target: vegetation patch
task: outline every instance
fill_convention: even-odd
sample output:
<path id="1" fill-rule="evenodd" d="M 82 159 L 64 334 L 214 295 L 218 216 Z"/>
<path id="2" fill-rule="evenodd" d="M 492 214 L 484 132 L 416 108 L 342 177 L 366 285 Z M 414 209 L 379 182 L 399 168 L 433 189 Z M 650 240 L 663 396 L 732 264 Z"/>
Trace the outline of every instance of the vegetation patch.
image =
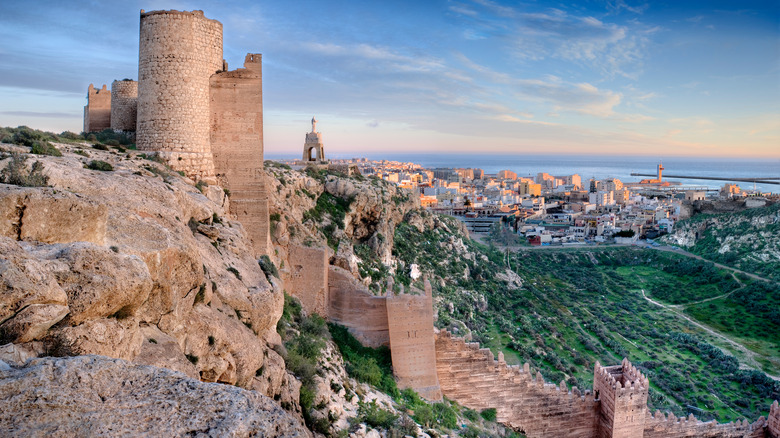
<path id="1" fill-rule="evenodd" d="M 27 156 L 19 154 L 11 154 L 11 159 L 7 166 L 0 171 L 0 182 L 25 187 L 48 187 L 48 177 L 43 172 L 44 167 L 42 163 L 38 161 L 34 162 L 29 171 L 26 165 Z"/>
<path id="2" fill-rule="evenodd" d="M 87 168 L 98 171 L 111 171 L 113 170 L 113 166 L 109 163 L 99 160 L 93 160 L 88 163 Z"/>

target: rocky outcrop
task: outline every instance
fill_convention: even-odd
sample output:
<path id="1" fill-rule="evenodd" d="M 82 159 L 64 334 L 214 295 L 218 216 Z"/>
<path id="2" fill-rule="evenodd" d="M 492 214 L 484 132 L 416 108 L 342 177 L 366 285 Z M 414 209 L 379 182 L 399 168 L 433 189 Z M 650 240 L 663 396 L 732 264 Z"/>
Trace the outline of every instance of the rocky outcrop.
<path id="1" fill-rule="evenodd" d="M 250 243 L 241 224 L 233 220 L 228 212 L 229 198 L 221 187 L 199 185 L 132 150 L 125 153 L 88 149 L 89 158 L 73 153 L 80 146 L 58 145 L 63 157 L 35 156 L 41 162 L 50 187 L 20 187 L 0 183 L 0 345 L 10 342 L 9 355 L 19 358 L 37 355 L 76 355 L 97 354 L 172 369 L 202 380 L 258 389 L 295 407 L 298 398 L 295 380 L 273 357 L 267 342 L 278 342 L 275 326 L 283 310 L 283 288 L 277 279 L 267 277 L 252 254 Z M 92 159 L 111 163 L 113 171 L 95 171 L 85 167 Z M 0 161 L 0 169 L 8 163 L 9 158 Z"/>
<path id="2" fill-rule="evenodd" d="M 123 436 L 282 437 L 306 437 L 311 435 L 299 421 L 268 398 L 254 391 L 249 391 L 233 386 L 201 382 L 171 370 L 134 364 L 121 360 L 95 356 L 81 356 L 70 358 L 35 358 L 20 368 L 11 368 L 0 361 L 0 387 L 0 435 L 21 437 L 32 436 L 64 437 L 81 436 Z"/>
<path id="3" fill-rule="evenodd" d="M 316 246 L 325 248 L 331 255 L 330 263 L 345 268 L 359 279 L 358 264 L 361 260 L 355 256 L 353 245 L 367 245 L 372 251 L 371 257 L 392 268 L 392 256 L 393 238 L 396 226 L 419 207 L 419 200 L 407 191 L 379 179 L 359 176 L 349 177 L 338 175 L 294 170 L 281 165 L 270 163 L 266 184 L 269 188 L 269 207 L 271 214 L 271 228 L 274 251 L 273 258 L 280 268 L 283 279 L 289 276 L 291 248 L 298 246 Z M 320 218 L 313 218 L 312 212 L 317 211 L 319 199 L 326 193 L 349 204 L 344 213 L 342 223 L 334 224 L 337 219 L 326 213 Z M 328 243 L 339 243 L 336 251 L 330 250 Z M 364 278 L 365 284 L 371 283 L 371 279 Z"/>

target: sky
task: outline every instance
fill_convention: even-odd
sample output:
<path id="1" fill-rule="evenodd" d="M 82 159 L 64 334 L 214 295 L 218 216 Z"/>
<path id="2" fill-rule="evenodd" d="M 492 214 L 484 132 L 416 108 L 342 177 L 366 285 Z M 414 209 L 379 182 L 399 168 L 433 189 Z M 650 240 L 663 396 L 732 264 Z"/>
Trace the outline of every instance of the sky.
<path id="1" fill-rule="evenodd" d="M 713 156 L 780 158 L 780 1 L 583 0 L 571 2 L 469 0 L 209 1 L 168 0 L 72 1 L 3 0 L 0 18 L 0 126 L 24 125 L 51 131 L 80 131 L 88 84 L 103 85 L 122 78 L 137 79 L 139 10 L 203 10 L 206 16 L 224 23 L 224 56 L 232 69 L 240 67 L 246 53 L 263 53 L 264 130 L 266 154 L 299 155 L 312 117 L 316 115 L 327 155 L 377 155 L 383 153 L 464 153 Z"/>

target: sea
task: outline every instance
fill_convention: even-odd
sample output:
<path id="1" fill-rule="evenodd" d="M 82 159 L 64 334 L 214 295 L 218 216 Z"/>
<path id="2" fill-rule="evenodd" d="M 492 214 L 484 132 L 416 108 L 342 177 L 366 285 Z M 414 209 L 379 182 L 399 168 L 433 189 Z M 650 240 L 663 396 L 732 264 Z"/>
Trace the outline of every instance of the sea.
<path id="1" fill-rule="evenodd" d="M 678 157 L 663 158 L 642 156 L 562 155 L 509 155 L 487 154 L 407 154 L 370 154 L 363 157 L 374 160 L 386 160 L 415 163 L 427 168 L 482 168 L 486 174 L 494 174 L 501 170 L 511 170 L 521 177 L 535 177 L 540 171 L 557 176 L 579 174 L 584 183 L 591 178 L 599 180 L 613 177 L 625 182 L 635 182 L 648 177 L 630 176 L 633 173 L 656 175 L 656 166 L 661 162 L 664 168 L 664 180 L 678 181 L 685 186 L 705 187 L 711 190 L 717 190 L 729 181 L 698 179 L 676 179 L 665 175 L 673 175 L 736 178 L 777 178 L 780 182 L 780 159 L 776 158 L 763 159 Z M 756 190 L 762 193 L 780 193 L 780 185 L 742 182 L 733 181 L 744 190 Z M 295 156 L 268 154 L 266 159 L 294 159 L 299 157 Z M 356 156 L 348 154 L 335 154 L 327 157 L 335 159 L 348 159 Z"/>

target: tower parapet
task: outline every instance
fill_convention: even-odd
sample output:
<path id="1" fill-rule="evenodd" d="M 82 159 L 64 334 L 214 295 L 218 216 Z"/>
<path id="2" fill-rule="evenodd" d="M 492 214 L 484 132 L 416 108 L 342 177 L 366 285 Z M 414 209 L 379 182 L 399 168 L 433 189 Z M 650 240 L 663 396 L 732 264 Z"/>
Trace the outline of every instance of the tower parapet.
<path id="1" fill-rule="evenodd" d="M 628 360 L 624 358 L 621 365 L 605 367 L 597 362 L 595 366 L 593 388 L 595 396 L 601 403 L 599 422 L 600 436 L 615 438 L 630 438 L 643 436 L 644 422 L 647 409 L 647 402 L 649 387 L 649 380 L 631 364 Z"/>
<path id="2" fill-rule="evenodd" d="M 128 79 L 120 81 L 114 80 L 111 86 L 110 123 L 111 130 L 119 131 L 136 131 L 138 92 L 138 82 Z"/>

